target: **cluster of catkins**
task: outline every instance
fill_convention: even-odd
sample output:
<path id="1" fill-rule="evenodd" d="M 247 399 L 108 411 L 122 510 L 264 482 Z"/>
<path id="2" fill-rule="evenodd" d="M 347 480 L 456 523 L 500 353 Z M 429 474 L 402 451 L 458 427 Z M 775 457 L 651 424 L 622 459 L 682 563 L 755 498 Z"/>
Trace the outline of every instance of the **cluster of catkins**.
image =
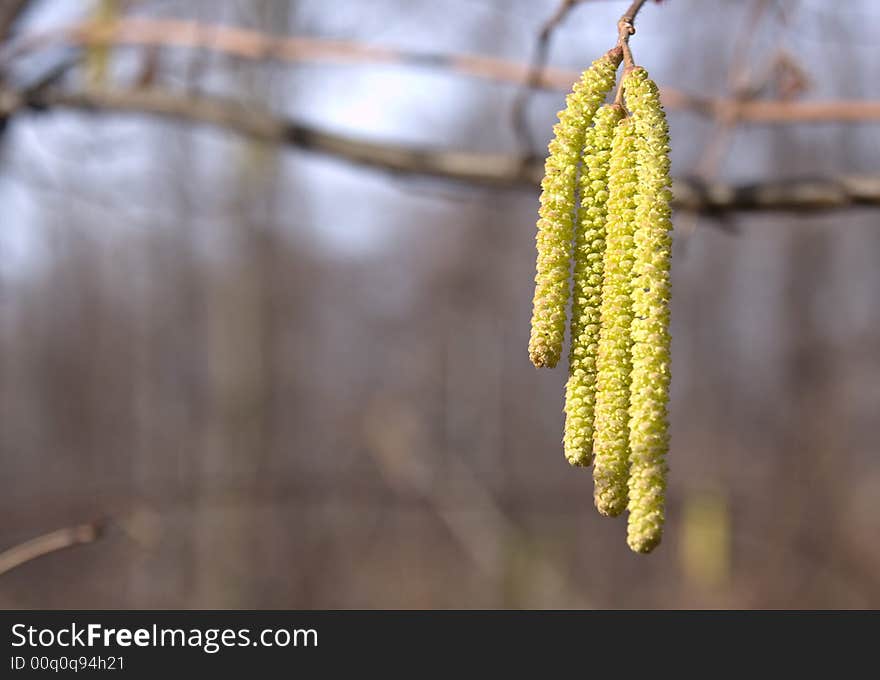
<path id="1" fill-rule="evenodd" d="M 664 520 L 668 438 L 667 408 L 670 374 L 669 324 L 671 229 L 668 129 L 656 86 L 642 67 L 627 67 L 622 77 L 623 103 L 603 104 L 614 85 L 622 53 L 618 47 L 594 62 L 569 94 L 550 143 L 543 181 L 537 239 L 537 269 L 529 353 L 536 367 L 555 367 L 562 353 L 568 299 L 571 291 L 569 374 L 565 397 L 564 453 L 573 466 L 593 466 L 595 505 L 602 515 L 614 516 L 628 509 L 628 543 L 633 551 L 648 553 L 660 542 Z"/>

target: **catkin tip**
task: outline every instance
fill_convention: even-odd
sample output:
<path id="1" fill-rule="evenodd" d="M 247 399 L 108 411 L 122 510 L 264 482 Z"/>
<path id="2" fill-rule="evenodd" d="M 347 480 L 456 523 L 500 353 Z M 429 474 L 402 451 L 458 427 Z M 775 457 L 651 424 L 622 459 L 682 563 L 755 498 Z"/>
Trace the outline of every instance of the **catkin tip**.
<path id="1" fill-rule="evenodd" d="M 627 542 L 631 550 L 640 554 L 650 554 L 661 542 L 661 535 L 658 535 L 647 538 L 633 539 L 629 538 Z"/>
<path id="2" fill-rule="evenodd" d="M 553 368 L 557 365 L 559 357 L 543 351 L 531 351 L 529 355 L 532 363 L 536 368 Z"/>
<path id="3" fill-rule="evenodd" d="M 594 457 L 592 453 L 583 453 L 579 451 L 574 453 L 570 453 L 566 452 L 566 459 L 572 467 L 588 468 L 592 465 Z"/>
<path id="4" fill-rule="evenodd" d="M 614 497 L 613 498 L 601 497 L 597 495 L 594 497 L 595 507 L 600 514 L 607 517 L 616 517 L 622 514 L 626 507 L 626 498 Z"/>

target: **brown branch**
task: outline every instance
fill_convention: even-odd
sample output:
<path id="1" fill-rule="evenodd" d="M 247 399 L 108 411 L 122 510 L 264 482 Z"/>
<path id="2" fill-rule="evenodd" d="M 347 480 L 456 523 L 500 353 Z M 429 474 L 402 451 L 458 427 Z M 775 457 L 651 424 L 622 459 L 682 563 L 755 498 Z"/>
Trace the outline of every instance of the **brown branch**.
<path id="1" fill-rule="evenodd" d="M 838 177 L 822 178 L 798 178 L 766 181 L 737 185 L 729 185 L 718 182 L 706 183 L 691 179 L 675 179 L 673 183 L 674 205 L 681 210 L 718 215 L 732 212 L 763 211 L 812 212 L 866 206 L 880 207 L 880 176 L 843 175 Z"/>
<path id="2" fill-rule="evenodd" d="M 634 33 L 634 22 L 637 15 L 647 0 L 634 0 L 628 9 L 621 17 L 621 21 L 629 24 L 633 29 L 630 34 Z"/>
<path id="3" fill-rule="evenodd" d="M 392 64 L 445 70 L 467 77 L 522 86 L 530 84 L 530 66 L 491 57 L 464 54 L 444 55 L 402 51 L 355 42 L 299 37 L 277 38 L 251 30 L 179 20 L 128 18 L 109 26 L 89 22 L 22 36 L 6 48 L 0 57 L 0 68 L 7 66 L 12 60 L 58 44 L 84 46 L 106 43 L 121 46 L 143 46 L 213 50 L 244 59 L 276 60 L 295 63 L 362 64 Z M 757 100 L 742 102 L 727 98 L 713 98 L 690 94 L 664 85 L 661 89 L 664 106 L 669 110 L 685 111 L 708 117 L 735 114 L 737 120 L 744 123 L 775 124 L 829 122 L 870 122 L 880 120 L 880 102 L 867 100 L 846 100 L 815 102 L 776 100 Z M 536 78 L 535 88 L 566 92 L 580 75 L 577 71 L 546 66 Z"/>
<path id="4" fill-rule="evenodd" d="M 100 537 L 102 529 L 101 522 L 92 522 L 71 527 L 63 528 L 37 537 L 8 549 L 0 553 L 0 576 L 24 564 L 48 554 L 79 545 L 91 543 L 95 541 Z"/>
<path id="5" fill-rule="evenodd" d="M 742 103 L 738 103 L 728 100 L 717 100 L 715 108 L 735 107 L 737 117 L 741 122 L 754 124 L 765 123 L 812 123 L 835 122 L 851 123 L 862 122 L 875 122 L 880 120 L 880 101 L 857 100 L 788 102 L 781 100 L 758 100 Z"/>
<path id="6" fill-rule="evenodd" d="M 635 32 L 635 18 L 647 0 L 634 0 L 628 9 L 621 17 L 618 22 L 618 38 L 617 45 L 623 49 L 624 67 L 631 68 L 635 65 L 629 45 L 629 39 Z M 621 96 L 618 90 L 618 95 L 617 100 Z"/>
<path id="7" fill-rule="evenodd" d="M 15 25 L 24 13 L 31 1 L 32 0 L 6 0 L 3 7 L 0 10 L 0 43 L 6 40 L 12 32 Z"/>
<path id="8" fill-rule="evenodd" d="M 70 109 L 86 112 L 110 112 L 146 115 L 221 128 L 269 143 L 280 143 L 390 172 L 426 176 L 485 186 L 499 187 L 536 186 L 543 175 L 542 163 L 537 159 L 524 164 L 521 154 L 474 152 L 427 147 L 417 147 L 368 141 L 316 129 L 237 102 L 215 97 L 202 96 L 195 98 L 158 90 L 142 90 L 70 92 L 50 88 L 22 95 L 0 90 L 0 115 L 11 115 L 28 110 Z M 716 214 L 753 210 L 812 210 L 846 208 L 858 205 L 880 206 L 880 177 L 868 176 L 813 180 L 791 180 L 735 186 L 680 179 L 673 184 L 674 206 L 685 210 Z"/>

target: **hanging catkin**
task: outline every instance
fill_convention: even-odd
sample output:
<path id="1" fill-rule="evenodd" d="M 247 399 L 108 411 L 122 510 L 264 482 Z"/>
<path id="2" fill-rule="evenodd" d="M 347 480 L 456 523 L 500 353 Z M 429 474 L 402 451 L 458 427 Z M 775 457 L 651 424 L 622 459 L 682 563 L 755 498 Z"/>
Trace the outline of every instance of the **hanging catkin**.
<path id="1" fill-rule="evenodd" d="M 566 385 L 564 447 L 566 457 L 572 465 L 589 466 L 593 458 L 593 428 L 596 393 L 596 358 L 598 347 L 608 193 L 608 168 L 615 128 L 624 114 L 620 105 L 605 105 L 595 115 L 594 126 L 587 131 L 579 184 L 580 196 L 579 224 L 575 227 L 571 331 L 571 346 L 569 356 L 569 377 Z"/>
<path id="2" fill-rule="evenodd" d="M 624 76 L 625 103 L 630 111 L 636 135 L 636 156 L 638 164 L 638 196 L 636 201 L 632 298 L 632 361 L 629 432 L 630 457 L 628 543 L 633 551 L 650 552 L 660 541 L 662 535 L 667 466 L 665 460 L 669 442 L 667 415 L 670 375 L 669 303 L 670 299 L 671 226 L 668 125 L 660 103 L 658 87 L 639 66 Z"/>
<path id="3" fill-rule="evenodd" d="M 538 221 L 536 274 L 529 351 L 531 360 L 536 367 L 554 367 L 561 355 L 566 319 L 566 306 L 569 294 L 569 273 L 571 261 L 577 168 L 584 146 L 585 132 L 615 81 L 617 68 L 621 60 L 621 49 L 615 48 L 595 61 L 567 97 L 565 109 L 559 112 L 545 167 Z"/>
<path id="4" fill-rule="evenodd" d="M 660 543 L 664 524 L 670 371 L 670 342 L 669 323 L 671 244 L 671 193 L 668 128 L 657 88 L 643 68 L 636 66 L 629 44 L 635 18 L 644 3 L 634 2 L 618 22 L 618 45 L 593 63 L 574 87 L 554 129 L 542 183 L 537 238 L 537 261 L 529 353 L 536 367 L 557 365 L 564 341 L 568 295 L 572 297 L 568 378 L 565 391 L 564 454 L 574 466 L 593 466 L 595 505 L 601 514 L 613 516 L 629 510 L 627 543 L 634 552 L 649 553 Z M 626 66 L 613 104 L 601 107 L 622 60 Z M 573 268 L 573 283 L 569 286 L 569 273 Z"/>
<path id="5" fill-rule="evenodd" d="M 626 508 L 629 440 L 628 424 L 629 410 L 632 303 L 633 226 L 638 186 L 635 129 L 631 119 L 626 118 L 617 125 L 613 139 L 608 176 L 608 186 L 606 246 L 603 261 L 604 276 L 600 314 L 601 326 L 597 357 L 596 401 L 594 431 L 594 496 L 596 506 L 600 513 L 612 516 L 620 514 Z"/>

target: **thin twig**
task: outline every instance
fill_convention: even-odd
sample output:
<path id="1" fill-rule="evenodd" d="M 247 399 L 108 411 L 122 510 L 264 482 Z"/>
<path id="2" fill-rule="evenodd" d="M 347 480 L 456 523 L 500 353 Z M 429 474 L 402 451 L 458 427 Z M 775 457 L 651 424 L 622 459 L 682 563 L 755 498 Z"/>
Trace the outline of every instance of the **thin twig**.
<path id="1" fill-rule="evenodd" d="M 0 68 L 8 66 L 11 60 L 60 44 L 83 46 L 110 42 L 115 45 L 200 49 L 222 52 L 239 58 L 260 60 L 273 59 L 294 63 L 368 64 L 392 64 L 446 70 L 463 76 L 523 86 L 529 82 L 530 66 L 479 55 L 415 53 L 355 42 L 299 37 L 277 38 L 246 29 L 178 20 L 151 19 L 139 17 L 121 20 L 110 27 L 86 23 L 23 36 L 0 53 Z M 715 118 L 722 113 L 736 112 L 737 121 L 759 123 L 831 122 L 870 122 L 880 120 L 880 101 L 862 100 L 840 100 L 809 102 L 781 100 L 760 100 L 740 102 L 727 98 L 714 98 L 690 94 L 665 85 L 660 88 L 664 108 Z M 540 72 L 536 88 L 566 92 L 580 75 L 575 71 L 547 66 Z"/>
<path id="2" fill-rule="evenodd" d="M 71 527 L 63 528 L 37 537 L 8 549 L 0 553 L 0 576 L 22 565 L 48 554 L 79 545 L 91 543 L 97 540 L 101 536 L 102 526 L 101 522 L 92 522 Z"/>
<path id="3" fill-rule="evenodd" d="M 618 36 L 617 45 L 623 50 L 624 76 L 628 70 L 634 68 L 635 64 L 629 44 L 629 39 L 636 31 L 634 22 L 637 15 L 647 0 L 635 0 L 621 17 L 618 22 L 617 26 L 618 30 Z M 614 99 L 614 103 L 618 105 L 623 105 L 623 86 L 624 78 L 620 77 Z"/>
<path id="4" fill-rule="evenodd" d="M 642 7 L 648 0 L 634 0 L 626 12 L 622 15 L 621 20 L 629 24 L 633 28 L 629 35 L 631 35 L 635 32 L 634 27 L 634 23 L 636 17 Z"/>
<path id="5" fill-rule="evenodd" d="M 2 43 L 12 32 L 15 25 L 24 13 L 31 1 L 32 0 L 5 0 L 4 5 L 0 10 L 0 43 Z"/>
<path id="6" fill-rule="evenodd" d="M 629 39 L 635 32 L 635 18 L 647 0 L 635 0 L 621 17 L 618 23 L 618 44 L 624 49 L 624 66 L 631 69 L 634 65 L 632 55 L 629 48 Z"/>

